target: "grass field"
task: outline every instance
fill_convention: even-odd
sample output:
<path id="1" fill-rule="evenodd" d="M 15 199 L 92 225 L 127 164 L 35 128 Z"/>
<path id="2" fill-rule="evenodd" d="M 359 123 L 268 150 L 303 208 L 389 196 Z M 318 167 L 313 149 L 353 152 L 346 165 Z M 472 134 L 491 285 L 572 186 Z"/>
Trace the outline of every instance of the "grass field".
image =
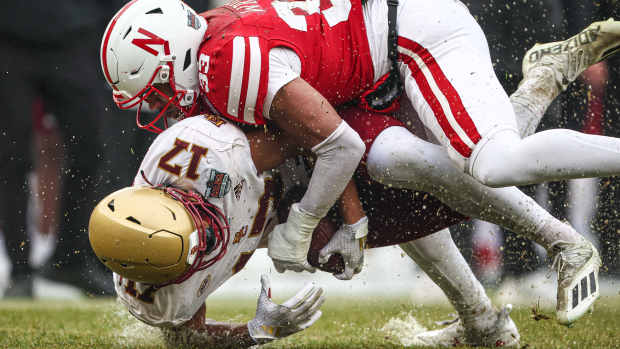
<path id="1" fill-rule="evenodd" d="M 0 301 L 0 348 L 164 348 L 157 331 L 136 321 L 119 305 L 111 299 L 98 299 L 73 302 L 34 301 Z M 445 307 L 433 306 L 414 306 L 407 299 L 385 300 L 355 300 L 329 299 L 323 307 L 324 316 L 312 328 L 282 341 L 272 343 L 266 348 L 398 348 L 403 347 L 399 339 L 411 332 L 406 329 L 410 322 L 401 321 L 413 315 L 423 327 L 434 328 L 433 321 L 447 318 L 451 310 Z M 595 348 L 599 349 L 620 348 L 620 296 L 601 298 L 593 314 L 587 316 L 570 329 L 559 325 L 553 320 L 533 320 L 531 308 L 523 307 L 513 309 L 512 317 L 520 328 L 522 348 Z M 253 316 L 255 309 L 255 300 L 221 300 L 208 302 L 208 318 L 238 322 L 245 322 Z M 388 323 L 397 325 L 391 333 L 383 327 Z"/>

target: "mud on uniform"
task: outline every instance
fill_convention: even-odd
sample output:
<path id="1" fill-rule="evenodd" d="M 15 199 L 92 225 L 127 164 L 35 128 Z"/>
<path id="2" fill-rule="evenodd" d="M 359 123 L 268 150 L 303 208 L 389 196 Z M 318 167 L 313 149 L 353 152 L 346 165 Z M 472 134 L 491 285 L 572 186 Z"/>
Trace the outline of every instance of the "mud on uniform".
<path id="1" fill-rule="evenodd" d="M 193 190 L 201 194 L 220 209 L 228 219 L 231 235 L 225 256 L 209 268 L 198 272 L 184 282 L 157 289 L 152 286 L 131 281 L 114 274 L 115 287 L 119 298 L 132 314 L 142 321 L 154 326 L 177 326 L 189 320 L 204 303 L 207 297 L 229 278 L 244 267 L 262 238 L 276 222 L 274 205 L 277 201 L 273 194 L 279 192 L 269 171 L 258 175 L 251 158 L 249 144 L 243 132 L 237 126 L 212 116 L 196 116 L 182 121 L 169 128 L 155 139 L 144 158 L 134 184 L 139 185 L 149 185 L 145 179 L 154 185 L 168 185 Z M 369 234 L 367 240 L 370 247 L 393 245 L 425 236 L 466 219 L 428 194 L 421 192 L 389 188 L 371 180 L 362 164 L 355 177 L 369 220 Z M 403 125 L 395 119 L 353 108 L 341 113 L 363 137 L 368 150 L 377 136 L 387 127 Z"/>
<path id="2" fill-rule="evenodd" d="M 193 190 L 201 194 L 212 204 L 218 207 L 228 220 L 231 235 L 227 247 L 227 253 L 211 267 L 197 272 L 186 281 L 156 289 L 152 286 L 131 281 L 114 274 L 116 291 L 122 303 L 126 305 L 130 312 L 139 319 L 153 326 L 176 326 L 188 321 L 205 302 L 207 296 L 243 267 L 259 244 L 266 227 L 274 219 L 271 172 L 258 173 L 252 161 L 248 140 L 239 128 L 218 118 L 198 116 L 179 122 L 158 136 L 150 147 L 135 178 L 134 185 L 149 185 L 146 180 L 154 185 L 166 185 Z"/>

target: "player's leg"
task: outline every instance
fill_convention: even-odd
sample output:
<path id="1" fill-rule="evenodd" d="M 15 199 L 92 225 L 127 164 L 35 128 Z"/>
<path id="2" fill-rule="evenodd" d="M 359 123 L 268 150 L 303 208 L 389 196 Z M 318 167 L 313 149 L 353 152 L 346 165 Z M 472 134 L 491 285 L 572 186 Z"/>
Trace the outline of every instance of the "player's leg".
<path id="1" fill-rule="evenodd" d="M 457 169 L 445 153 L 442 147 L 425 141 L 411 134 L 405 127 L 388 127 L 376 137 L 369 152 L 366 166 L 371 177 L 375 180 L 394 187 L 429 192 L 457 211 L 472 218 L 477 218 L 497 224 L 525 235 L 547 248 L 557 240 L 577 241 L 580 235 L 572 231 L 556 236 L 547 236 L 538 234 L 546 223 L 555 219 L 532 199 L 514 187 L 498 188 L 486 187 Z"/>
<path id="2" fill-rule="evenodd" d="M 519 334 L 515 324 L 509 316 L 510 306 L 498 311 L 494 308 L 483 287 L 475 277 L 469 266 L 454 243 L 447 228 L 434 234 L 400 245 L 403 250 L 410 256 L 443 291 L 457 311 L 459 316 L 459 321 L 443 329 L 424 333 L 416 337 L 419 341 L 429 346 L 452 346 L 456 344 L 493 347 L 499 344 L 506 347 L 519 346 Z"/>
<path id="3" fill-rule="evenodd" d="M 456 164 L 477 180 L 487 185 L 503 186 L 539 182 L 547 180 L 616 174 L 620 169 L 620 140 L 607 137 L 586 135 L 567 130 L 553 130 L 533 135 L 522 140 L 519 136 L 513 108 L 494 75 L 484 35 L 466 9 L 457 2 L 439 0 L 430 6 L 421 2 L 405 1 L 401 7 L 404 13 L 417 13 L 416 21 L 399 20 L 399 50 L 401 61 L 401 70 L 407 95 L 426 127 L 430 129 Z M 589 242 L 557 240 L 550 252 L 570 268 L 561 267 L 558 295 L 558 314 L 562 322 L 568 322 L 582 314 L 598 294 L 598 289 L 578 286 L 581 281 L 587 287 L 589 274 L 594 285 L 600 260 L 596 251 Z M 578 300 L 579 290 L 584 290 L 583 303 Z"/>
<path id="4" fill-rule="evenodd" d="M 565 266 L 560 268 L 558 295 L 558 314 L 562 322 L 569 322 L 582 315 L 598 296 L 598 269 L 601 261 L 595 248 L 570 226 L 556 219 L 543 209 L 531 198 L 527 196 L 514 187 L 492 188 L 483 185 L 456 168 L 441 146 L 421 140 L 402 127 L 388 127 L 376 137 L 367 157 L 367 169 L 373 179 L 398 188 L 405 188 L 429 192 L 460 213 L 497 224 L 519 233 L 537 242 L 547 249 L 551 255 L 561 259 Z M 585 281 L 591 287 L 583 288 L 586 298 L 573 297 L 574 288 L 585 278 L 592 278 Z"/>

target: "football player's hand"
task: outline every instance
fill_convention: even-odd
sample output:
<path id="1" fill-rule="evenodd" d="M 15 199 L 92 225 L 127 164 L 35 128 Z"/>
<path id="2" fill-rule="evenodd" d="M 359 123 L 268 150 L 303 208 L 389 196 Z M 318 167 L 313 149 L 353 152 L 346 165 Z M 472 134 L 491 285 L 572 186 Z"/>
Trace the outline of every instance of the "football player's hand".
<path id="1" fill-rule="evenodd" d="M 257 304 L 256 317 L 248 322 L 248 328 L 250 336 L 259 344 L 265 343 L 277 339 L 282 338 L 303 330 L 309 327 L 321 317 L 322 313 L 319 309 L 324 302 L 325 298 L 323 288 L 312 283 L 307 284 L 294 296 L 281 305 L 274 303 L 271 299 L 271 294 L 270 281 L 266 275 L 261 275 L 261 292 Z"/>
<path id="2" fill-rule="evenodd" d="M 298 203 L 294 203 L 291 207 L 286 223 L 277 225 L 269 235 L 268 244 L 268 255 L 271 257 L 278 272 L 284 272 L 285 270 L 302 271 L 309 271 L 314 272 L 314 268 L 310 266 L 307 260 L 307 254 L 309 249 L 313 231 L 320 221 L 320 218 L 306 212 L 299 207 Z"/>
<path id="3" fill-rule="evenodd" d="M 344 280 L 350 280 L 353 276 L 362 270 L 364 259 L 364 253 L 366 237 L 368 233 L 368 217 L 364 217 L 357 222 L 351 225 L 343 224 L 338 231 L 334 234 L 330 240 L 319 252 L 319 263 L 323 264 L 327 262 L 332 254 L 336 253 L 340 254 L 343 258 L 345 266 L 344 272 L 339 274 L 333 274 L 337 279 Z"/>

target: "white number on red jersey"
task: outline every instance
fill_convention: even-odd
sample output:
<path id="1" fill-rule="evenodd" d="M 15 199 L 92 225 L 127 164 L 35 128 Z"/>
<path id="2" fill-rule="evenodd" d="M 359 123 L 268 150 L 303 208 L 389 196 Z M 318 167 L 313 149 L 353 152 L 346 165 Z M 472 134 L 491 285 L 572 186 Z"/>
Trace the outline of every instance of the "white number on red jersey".
<path id="1" fill-rule="evenodd" d="M 272 6 L 282 20 L 288 24 L 291 28 L 302 31 L 307 31 L 307 22 L 305 17 L 311 15 L 318 13 L 322 13 L 329 26 L 332 27 L 341 22 L 347 21 L 352 7 L 350 0 L 330 0 L 333 6 L 320 12 L 320 1 L 316 0 L 300 1 L 295 1 L 285 2 L 287 1 L 273 0 Z M 306 14 L 296 14 L 292 11 L 296 9 L 302 10 Z"/>

